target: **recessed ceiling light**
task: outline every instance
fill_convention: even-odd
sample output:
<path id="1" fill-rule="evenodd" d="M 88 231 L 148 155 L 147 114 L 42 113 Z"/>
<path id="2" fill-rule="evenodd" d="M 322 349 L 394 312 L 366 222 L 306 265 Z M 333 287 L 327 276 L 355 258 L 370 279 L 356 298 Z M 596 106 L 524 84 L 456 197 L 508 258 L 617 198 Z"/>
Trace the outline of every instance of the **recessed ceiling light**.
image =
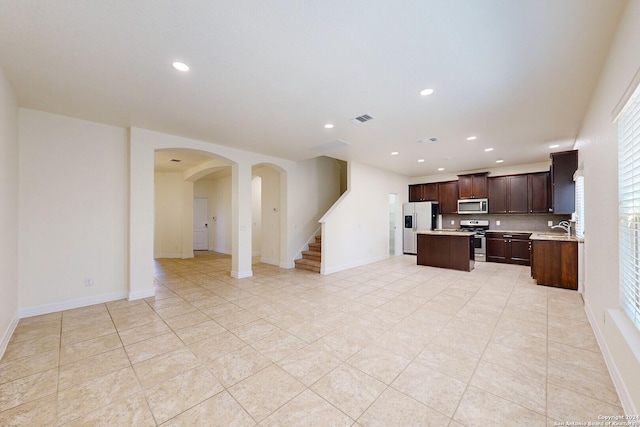
<path id="1" fill-rule="evenodd" d="M 554 148 L 558 148 L 559 146 L 559 144 L 552 144 L 554 145 L 550 145 L 549 148 L 553 149 Z"/>
<path id="2" fill-rule="evenodd" d="M 498 160 L 496 160 L 496 163 L 502 163 L 505 161 L 501 159 Z"/>
<path id="3" fill-rule="evenodd" d="M 395 156 L 399 154 L 399 152 L 395 151 L 390 153 L 392 154 L 391 155 Z"/>
<path id="4" fill-rule="evenodd" d="M 440 171 L 444 171 L 445 169 L 441 167 L 436 170 Z"/>
<path id="5" fill-rule="evenodd" d="M 470 136 L 466 138 L 469 142 L 470 141 L 477 139 L 477 137 L 475 136 Z"/>
<path id="6" fill-rule="evenodd" d="M 185 72 L 189 70 L 189 66 L 181 62 L 173 62 L 173 67 L 177 70 Z"/>
<path id="7" fill-rule="evenodd" d="M 324 128 L 328 129 L 332 129 L 334 126 L 333 124 L 327 123 L 329 124 L 325 124 L 324 127 Z"/>
<path id="8" fill-rule="evenodd" d="M 485 148 L 484 150 L 485 152 L 489 152 L 494 150 L 494 148 Z"/>
<path id="9" fill-rule="evenodd" d="M 432 89 L 425 89 L 420 92 L 420 94 L 423 96 L 427 96 L 433 94 L 434 90 Z"/>
<path id="10" fill-rule="evenodd" d="M 421 163 L 425 161 L 424 159 L 419 159 L 418 162 Z"/>

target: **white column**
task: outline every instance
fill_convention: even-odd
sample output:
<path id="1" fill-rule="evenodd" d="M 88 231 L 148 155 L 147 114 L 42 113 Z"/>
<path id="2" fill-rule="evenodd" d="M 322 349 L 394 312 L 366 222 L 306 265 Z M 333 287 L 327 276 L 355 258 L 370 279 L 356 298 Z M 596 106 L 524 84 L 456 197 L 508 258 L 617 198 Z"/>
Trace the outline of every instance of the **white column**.
<path id="1" fill-rule="evenodd" d="M 252 217 L 251 192 L 252 188 L 251 184 L 252 172 L 250 163 L 235 163 L 232 167 L 232 267 L 231 276 L 237 278 L 244 278 L 252 276 L 252 268 L 251 257 L 252 253 L 251 226 Z"/>
<path id="2" fill-rule="evenodd" d="M 136 130 L 131 128 L 129 136 L 130 169 L 129 204 L 129 300 L 141 299 L 154 295 L 153 276 L 154 208 L 154 148 L 136 140 Z"/>

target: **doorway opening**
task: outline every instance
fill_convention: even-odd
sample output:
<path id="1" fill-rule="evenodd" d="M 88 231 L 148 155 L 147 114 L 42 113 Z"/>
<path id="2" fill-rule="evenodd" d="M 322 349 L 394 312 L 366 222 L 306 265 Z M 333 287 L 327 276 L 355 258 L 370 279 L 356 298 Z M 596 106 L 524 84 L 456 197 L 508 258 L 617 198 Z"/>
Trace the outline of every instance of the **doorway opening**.
<path id="1" fill-rule="evenodd" d="M 396 227 L 397 205 L 397 194 L 391 193 L 389 195 L 389 255 L 396 255 Z"/>

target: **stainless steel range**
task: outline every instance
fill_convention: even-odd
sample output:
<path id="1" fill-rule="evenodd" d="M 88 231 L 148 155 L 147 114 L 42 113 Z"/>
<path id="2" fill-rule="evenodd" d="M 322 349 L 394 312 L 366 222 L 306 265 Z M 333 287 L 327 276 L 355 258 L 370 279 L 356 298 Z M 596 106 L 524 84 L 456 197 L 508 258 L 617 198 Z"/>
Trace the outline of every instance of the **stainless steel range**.
<path id="1" fill-rule="evenodd" d="M 486 240 L 485 233 L 489 228 L 489 220 L 460 220 L 460 231 L 472 231 L 476 233 L 474 237 L 475 255 L 475 262 L 486 262 Z"/>

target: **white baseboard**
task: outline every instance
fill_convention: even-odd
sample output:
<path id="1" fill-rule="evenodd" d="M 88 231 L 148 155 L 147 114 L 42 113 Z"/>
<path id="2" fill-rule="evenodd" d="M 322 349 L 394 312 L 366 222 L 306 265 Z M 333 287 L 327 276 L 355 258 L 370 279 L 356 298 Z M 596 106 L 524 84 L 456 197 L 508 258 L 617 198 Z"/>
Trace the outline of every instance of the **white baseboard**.
<path id="1" fill-rule="evenodd" d="M 7 347 L 10 340 L 17 326 L 20 318 L 16 315 L 11 322 L 8 327 L 5 331 L 0 342 L 0 360 L 1 360 Z"/>
<path id="2" fill-rule="evenodd" d="M 607 367 L 624 410 L 626 414 L 638 414 L 625 382 L 624 378 L 621 374 L 608 346 L 596 317 L 587 301 L 586 300 L 584 305 L 586 314 L 604 358 Z M 610 321 L 616 321 L 610 317 L 609 317 Z"/>
<path id="3" fill-rule="evenodd" d="M 152 287 L 153 288 L 132 292 L 131 291 L 128 295 L 128 300 L 130 301 L 147 298 L 155 296 L 155 289 Z"/>
<path id="4" fill-rule="evenodd" d="M 239 272 L 239 271 L 232 270 L 230 274 L 232 278 L 233 277 L 239 279 L 251 277 L 253 276 L 252 270 L 242 271 Z"/>
<path id="5" fill-rule="evenodd" d="M 173 253 L 169 254 L 154 254 L 154 259 L 161 259 L 172 258 L 183 258 L 183 255 L 180 253 L 174 254 L 176 253 Z"/>
<path id="6" fill-rule="evenodd" d="M 351 268 L 359 267 L 360 266 L 365 265 L 384 260 L 389 258 L 389 254 L 379 256 L 375 257 L 344 264 L 330 268 L 322 268 L 321 274 L 326 275 L 331 274 Z"/>
<path id="7" fill-rule="evenodd" d="M 127 291 L 120 291 L 106 294 L 80 298 L 35 306 L 27 307 L 19 309 L 19 317 L 22 318 L 51 313 L 66 310 L 88 306 L 117 300 L 127 298 Z"/>
<path id="8" fill-rule="evenodd" d="M 213 248 L 209 250 L 211 251 L 223 254 L 231 255 L 231 250 L 220 248 Z"/>
<path id="9" fill-rule="evenodd" d="M 272 265 L 279 266 L 279 261 L 275 259 L 265 258 L 266 257 L 261 257 L 260 262 L 263 263 Z"/>

